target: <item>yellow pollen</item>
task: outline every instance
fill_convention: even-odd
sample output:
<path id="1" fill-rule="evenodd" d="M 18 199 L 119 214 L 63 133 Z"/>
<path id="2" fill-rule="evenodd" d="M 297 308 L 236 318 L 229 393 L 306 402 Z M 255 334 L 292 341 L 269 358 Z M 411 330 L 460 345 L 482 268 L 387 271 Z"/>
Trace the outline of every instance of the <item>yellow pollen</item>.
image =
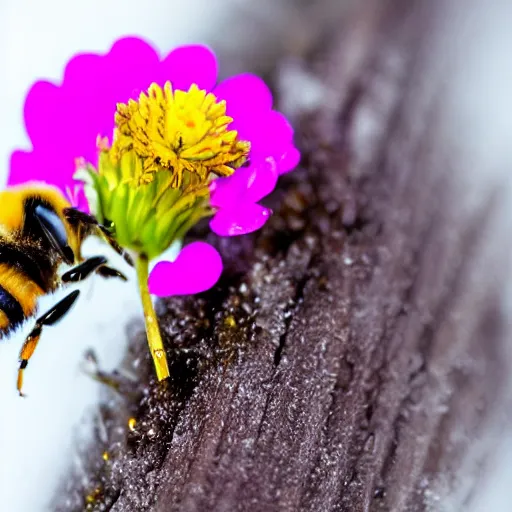
<path id="1" fill-rule="evenodd" d="M 128 421 L 128 427 L 131 432 L 135 431 L 136 426 L 137 422 L 136 418 L 132 417 L 130 417 Z"/>
<path id="2" fill-rule="evenodd" d="M 233 328 L 237 326 L 237 325 L 236 321 L 233 315 L 227 315 L 229 316 L 225 317 L 224 322 L 225 326 L 229 328 Z"/>
<path id="3" fill-rule="evenodd" d="M 101 497 L 102 493 L 102 489 L 101 487 L 97 487 L 86 496 L 86 502 L 89 504 L 93 504 L 98 501 Z"/>
<path id="4" fill-rule="evenodd" d="M 250 142 L 239 140 L 237 131 L 227 129 L 233 119 L 226 115 L 226 101 L 218 101 L 214 94 L 201 90 L 194 84 L 186 91 L 172 89 L 170 82 L 166 82 L 163 89 L 155 83 L 150 86 L 147 94 L 142 93 L 137 101 L 131 100 L 126 104 L 118 104 L 115 118 L 116 128 L 111 153 L 119 160 L 123 153 L 132 150 L 143 160 L 142 174 L 139 178 L 139 184 L 151 182 L 154 178 L 154 173 L 166 169 L 172 172 L 173 178 L 171 185 L 174 189 L 181 186 L 184 171 L 188 171 L 198 176 L 201 182 L 206 182 L 211 172 L 219 176 L 229 176 L 246 161 L 250 148 Z"/>

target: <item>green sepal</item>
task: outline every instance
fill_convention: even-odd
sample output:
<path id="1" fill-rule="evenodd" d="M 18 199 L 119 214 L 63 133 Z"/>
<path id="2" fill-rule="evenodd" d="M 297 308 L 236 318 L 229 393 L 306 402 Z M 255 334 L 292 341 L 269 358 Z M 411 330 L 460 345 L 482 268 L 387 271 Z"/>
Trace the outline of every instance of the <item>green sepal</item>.
<path id="1" fill-rule="evenodd" d="M 155 173 L 150 183 L 139 183 L 143 170 L 141 159 L 132 151 L 124 153 L 120 160 L 114 160 L 108 150 L 100 152 L 98 172 L 91 166 L 77 173 L 75 177 L 83 182 L 86 196 L 90 203 L 92 212 L 102 224 L 107 221 L 117 242 L 123 247 L 144 255 L 151 259 L 157 258 L 177 241 L 182 241 L 187 232 L 201 219 L 211 214 L 207 184 L 199 185 L 195 176 L 184 175 L 181 188 L 172 188 L 173 178 L 170 170 L 162 169 Z"/>

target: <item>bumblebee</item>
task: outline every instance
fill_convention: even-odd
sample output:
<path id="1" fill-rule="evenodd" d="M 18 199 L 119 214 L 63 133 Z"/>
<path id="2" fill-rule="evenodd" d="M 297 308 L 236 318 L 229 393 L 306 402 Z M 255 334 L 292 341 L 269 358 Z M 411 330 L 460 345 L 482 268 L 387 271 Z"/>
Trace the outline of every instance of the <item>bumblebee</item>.
<path id="1" fill-rule="evenodd" d="M 133 267 L 132 259 L 115 241 L 109 229 L 99 224 L 95 218 L 72 207 L 59 190 L 47 185 L 33 184 L 10 187 L 0 193 L 0 340 L 27 320 L 36 316 L 38 299 L 42 296 L 53 292 L 66 284 L 80 282 L 95 273 L 103 277 L 127 279 L 122 273 L 108 266 L 105 256 L 96 256 L 84 259 L 81 254 L 81 248 L 85 239 L 91 235 L 102 238 Z M 48 311 L 35 320 L 35 324 L 22 346 L 17 381 L 18 392 L 22 397 L 23 373 L 35 350 L 44 327 L 56 324 L 72 307 L 79 295 L 79 290 L 73 290 Z M 72 267 L 61 275 L 61 269 L 64 264 Z"/>

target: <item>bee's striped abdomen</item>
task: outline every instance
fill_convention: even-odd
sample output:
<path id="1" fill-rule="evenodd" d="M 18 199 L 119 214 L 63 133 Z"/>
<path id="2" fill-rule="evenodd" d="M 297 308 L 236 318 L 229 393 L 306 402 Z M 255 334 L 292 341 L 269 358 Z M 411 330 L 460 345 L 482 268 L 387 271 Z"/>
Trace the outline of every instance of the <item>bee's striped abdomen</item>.
<path id="1" fill-rule="evenodd" d="M 0 265 L 5 264 L 11 266 L 19 271 L 45 291 L 50 291 L 47 284 L 51 283 L 51 277 L 53 273 L 53 269 L 51 263 L 42 251 L 38 251 L 34 248 L 29 246 L 21 247 L 19 243 L 7 242 L 7 243 L 0 241 Z"/>
<path id="2" fill-rule="evenodd" d="M 0 192 L 1 211 L 0 216 L 0 337 L 14 330 L 27 319 L 35 315 L 39 297 L 55 290 L 60 282 L 57 269 L 64 258 L 72 264 L 75 258 L 73 251 L 68 245 L 68 233 L 61 210 L 69 206 L 66 200 L 57 192 L 44 190 L 40 193 L 23 188 L 15 188 Z"/>
<path id="3" fill-rule="evenodd" d="M 25 321 L 25 314 L 18 300 L 0 284 L 0 337 L 15 329 Z"/>
<path id="4" fill-rule="evenodd" d="M 37 303 L 38 298 L 45 293 L 39 282 L 41 278 L 40 272 L 36 272 L 36 266 L 30 267 L 31 259 L 25 259 L 10 261 L 6 258 L 8 255 L 12 256 L 16 254 L 16 249 L 8 253 L 5 249 L 6 245 L 0 245 L 0 255 L 5 256 L 0 259 L 0 338 L 4 335 L 16 329 L 25 319 L 34 315 L 36 311 Z M 26 265 L 19 265 L 23 263 Z"/>

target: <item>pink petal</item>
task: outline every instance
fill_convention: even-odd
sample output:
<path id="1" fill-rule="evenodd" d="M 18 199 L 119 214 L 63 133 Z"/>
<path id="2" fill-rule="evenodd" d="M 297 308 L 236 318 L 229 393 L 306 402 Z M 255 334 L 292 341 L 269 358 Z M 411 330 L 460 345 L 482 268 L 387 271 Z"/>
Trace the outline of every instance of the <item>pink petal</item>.
<path id="1" fill-rule="evenodd" d="M 97 84 L 96 75 L 96 70 L 101 67 L 104 60 L 103 56 L 96 54 L 80 53 L 71 58 L 65 68 L 63 82 L 73 85 L 86 92 L 88 88 Z M 82 86 L 86 83 L 87 87 Z"/>
<path id="2" fill-rule="evenodd" d="M 109 61 L 110 64 L 117 62 L 122 63 L 125 68 L 131 67 L 135 64 L 145 67 L 148 65 L 152 66 L 159 63 L 160 58 L 157 51 L 150 42 L 139 37 L 129 36 L 116 40 L 113 44 L 110 50 L 105 54 L 102 57 Z"/>
<path id="3" fill-rule="evenodd" d="M 248 139 L 251 143 L 251 156 L 256 155 L 264 157 L 269 156 L 273 156 L 279 160 L 281 156 L 291 143 L 293 139 L 293 128 L 282 113 L 275 111 L 269 111 L 261 120 L 258 124 L 254 123 L 248 131 Z"/>
<path id="4" fill-rule="evenodd" d="M 34 180 L 38 181 L 44 178 L 46 174 L 34 156 L 32 152 L 17 150 L 11 154 L 10 163 L 10 170 L 7 183 L 9 185 L 14 185 L 23 183 L 29 181 Z"/>
<path id="5" fill-rule="evenodd" d="M 216 178 L 210 185 L 210 204 L 215 207 L 220 208 L 229 208 L 242 201 L 247 191 L 247 185 L 246 168 L 241 168 L 236 170 L 232 176 L 224 178 Z"/>
<path id="6" fill-rule="evenodd" d="M 36 151 L 28 152 L 19 150 L 12 153 L 10 161 L 10 172 L 8 178 L 8 185 L 20 184 L 29 181 L 36 181 L 45 182 L 52 184 L 65 191 L 66 187 L 72 185 L 73 181 L 70 173 L 68 169 L 62 167 L 63 163 L 61 158 L 57 159 L 56 165 L 53 167 L 49 165 L 51 158 L 47 155 Z"/>
<path id="7" fill-rule="evenodd" d="M 59 125 L 63 112 L 63 107 L 60 100 L 59 93 L 59 88 L 55 85 L 46 81 L 38 81 L 32 86 L 27 95 L 24 107 L 24 117 L 27 132 L 31 140 L 33 147 L 40 145 L 40 146 L 55 145 L 55 139 L 61 131 L 65 131 L 62 126 L 57 133 L 55 133 L 53 124 Z"/>
<path id="8" fill-rule="evenodd" d="M 289 172 L 295 168 L 299 164 L 301 157 L 299 150 L 295 146 L 291 145 L 290 146 L 281 157 L 281 158 L 278 162 L 278 171 L 280 175 Z"/>
<path id="9" fill-rule="evenodd" d="M 216 87 L 213 92 L 219 100 L 226 100 L 226 113 L 234 119 L 229 128 L 237 130 L 241 139 L 247 140 L 246 133 L 254 123 L 260 124 L 259 119 L 272 109 L 272 95 L 268 87 L 262 79 L 252 74 L 240 74 L 225 80 Z"/>
<path id="10" fill-rule="evenodd" d="M 277 183 L 278 176 L 276 162 L 270 157 L 264 160 L 251 160 L 250 166 L 237 169 L 232 176 L 225 178 L 219 178 L 212 182 L 210 190 L 211 194 L 210 201 L 213 207 L 226 208 L 232 208 L 241 203 L 255 203 L 273 191 Z"/>
<path id="11" fill-rule="evenodd" d="M 272 110 L 272 95 L 266 84 L 258 77 L 248 74 L 241 74 L 226 80 L 217 86 L 214 92 L 218 98 L 226 101 L 228 115 L 234 119 L 229 128 L 238 130 L 239 139 L 251 141 L 251 160 L 273 157 L 277 163 L 278 175 L 289 171 L 297 165 L 300 156 L 298 152 L 293 146 L 293 128 L 282 113 Z M 256 201 L 268 194 L 268 190 L 263 193 L 257 193 L 253 197 L 261 196 Z"/>
<path id="12" fill-rule="evenodd" d="M 121 102 L 125 103 L 130 99 L 137 99 L 141 92 L 145 91 L 152 82 L 159 83 L 158 71 L 161 65 L 156 50 L 147 42 L 139 38 L 127 37 L 116 41 L 109 52 L 104 56 L 102 68 L 96 71 L 102 81 L 102 94 L 108 98 L 113 104 L 113 112 L 115 112 L 115 104 Z"/>
<path id="13" fill-rule="evenodd" d="M 143 63 L 153 64 L 157 64 L 159 60 L 158 54 L 150 42 L 146 41 L 140 37 L 128 36 L 115 41 L 108 53 L 105 55 L 110 63 L 115 62 L 122 62 L 125 67 L 134 67 L 133 64 L 142 65 L 146 65 Z"/>
<path id="14" fill-rule="evenodd" d="M 269 194 L 274 190 L 277 184 L 278 175 L 276 163 L 272 157 L 269 157 L 264 160 L 260 161 L 256 159 L 252 160 L 250 166 L 246 169 L 251 172 L 248 182 L 247 192 L 245 196 L 244 200 L 248 202 L 252 202 L 256 203 Z"/>
<path id="15" fill-rule="evenodd" d="M 167 261 L 158 263 L 151 272 L 148 282 L 150 293 L 161 297 L 170 296 L 195 294 L 205 291 L 215 285 L 221 275 L 223 266 L 221 257 L 217 250 L 205 242 L 197 241 L 188 245 L 183 248 L 174 262 Z"/>
<path id="16" fill-rule="evenodd" d="M 114 123 L 114 114 L 116 106 L 115 96 L 109 89 L 105 74 L 107 70 L 105 64 L 105 57 L 91 54 L 81 54 L 74 57 L 66 66 L 63 83 L 60 93 L 60 102 L 62 107 L 66 108 L 66 125 L 73 121 L 72 139 L 69 144 L 73 154 L 94 162 L 96 158 L 96 146 L 95 142 L 98 135 L 111 137 L 113 131 Z"/>
<path id="17" fill-rule="evenodd" d="M 218 236 L 236 236 L 246 234 L 260 229 L 265 223 L 271 215 L 271 210 L 258 204 L 247 203 L 231 209 L 222 209 L 218 211 L 210 222 L 210 227 Z"/>
<path id="18" fill-rule="evenodd" d="M 208 91 L 212 90 L 217 80 L 217 63 L 215 55 L 208 47 L 200 45 L 191 45 L 187 46 L 182 46 L 170 52 L 166 58 L 162 61 L 158 79 L 162 84 L 169 80 L 171 81 L 174 89 L 188 90 L 192 84 L 196 84 L 200 89 L 204 89 Z"/>

